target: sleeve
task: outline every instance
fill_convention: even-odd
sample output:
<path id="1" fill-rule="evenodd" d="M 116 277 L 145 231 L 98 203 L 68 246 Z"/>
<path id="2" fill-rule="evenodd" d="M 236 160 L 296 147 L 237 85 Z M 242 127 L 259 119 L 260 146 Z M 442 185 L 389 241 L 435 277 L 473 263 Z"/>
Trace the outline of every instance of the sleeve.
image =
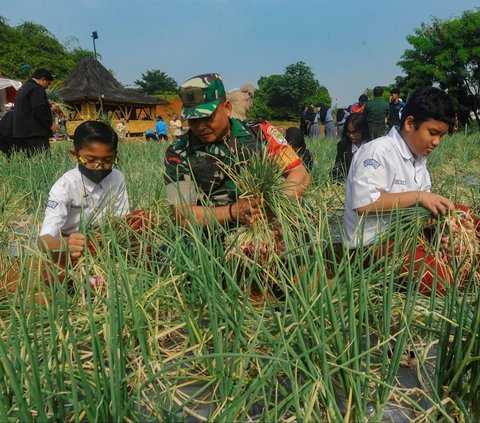
<path id="1" fill-rule="evenodd" d="M 367 153 L 361 152 L 356 154 L 348 177 L 352 182 L 352 205 L 353 209 L 357 209 L 373 203 L 379 198 L 382 192 L 387 192 L 392 183 L 390 180 L 392 173 L 389 169 L 389 164 L 385 154 L 381 154 L 377 149 L 369 149 Z"/>
<path id="2" fill-rule="evenodd" d="M 172 144 L 167 150 L 165 154 L 165 175 L 164 179 L 166 188 L 167 199 L 169 203 L 174 205 L 179 204 L 190 204 L 197 201 L 199 194 L 196 189 L 196 185 L 191 175 L 187 160 L 185 159 L 186 155 L 185 151 L 176 148 Z"/>
<path id="3" fill-rule="evenodd" d="M 259 123 L 259 126 L 266 140 L 269 154 L 277 159 L 282 167 L 283 165 L 287 172 L 288 171 L 300 165 L 303 162 L 280 132 L 269 121 Z"/>
<path id="4" fill-rule="evenodd" d="M 64 226 L 67 220 L 68 214 L 68 196 L 67 191 L 61 182 L 57 181 L 52 188 L 49 195 L 45 211 L 45 214 L 39 235 L 41 236 L 46 235 L 50 235 L 53 237 L 57 238 L 61 237 L 61 230 Z"/>

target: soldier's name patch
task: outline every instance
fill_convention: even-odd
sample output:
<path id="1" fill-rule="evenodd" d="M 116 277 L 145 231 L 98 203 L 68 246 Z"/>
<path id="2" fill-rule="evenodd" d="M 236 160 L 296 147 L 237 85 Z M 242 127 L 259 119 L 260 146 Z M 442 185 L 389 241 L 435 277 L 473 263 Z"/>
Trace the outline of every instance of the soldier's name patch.
<path id="1" fill-rule="evenodd" d="M 404 180 L 394 179 L 393 182 L 393 184 L 404 185 L 406 185 L 406 180 Z"/>
<path id="2" fill-rule="evenodd" d="M 363 165 L 364 163 L 364 167 L 372 166 L 373 167 L 376 169 L 380 166 L 380 163 L 374 159 L 366 159 L 368 160 L 364 160 Z"/>
<path id="3" fill-rule="evenodd" d="M 55 209 L 58 205 L 59 203 L 53 200 L 49 200 L 47 203 L 47 208 Z"/>

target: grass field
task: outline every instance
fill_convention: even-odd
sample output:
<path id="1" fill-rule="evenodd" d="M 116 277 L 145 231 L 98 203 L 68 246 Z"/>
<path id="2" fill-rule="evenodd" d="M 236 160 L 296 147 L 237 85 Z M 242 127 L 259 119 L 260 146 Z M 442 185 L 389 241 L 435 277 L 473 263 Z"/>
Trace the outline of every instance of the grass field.
<path id="1" fill-rule="evenodd" d="M 110 221 L 101 226 L 102 242 L 97 243 L 95 256 L 87 251 L 80 263 L 65 276 L 69 283 L 59 283 L 59 269 L 37 249 L 36 238 L 48 193 L 55 180 L 74 165 L 68 155 L 68 142 L 54 143 L 50 157 L 0 159 L 0 321 L 0 421 L 224 421 L 389 421 L 480 422 L 480 286 L 476 258 L 468 275 L 444 297 L 420 295 L 413 272 L 400 278 L 401 259 L 411 240 L 421 232 L 425 214 L 420 210 L 410 210 L 408 224 L 400 214 L 389 232 L 399 248 L 393 256 L 371 259 L 368 268 L 363 264 L 370 251 L 350 259 L 337 245 L 335 215 L 343 207 L 344 187 L 333 183 L 329 175 L 335 156 L 335 141 L 315 138 L 308 143 L 316 162 L 307 198 L 313 210 L 298 214 L 293 232 L 280 218 L 287 248 L 280 256 L 274 256 L 268 266 L 229 260 L 223 241 L 224 229 L 218 226 L 208 231 L 193 226 L 183 230 L 175 226 L 166 204 L 163 177 L 164 144 L 133 142 L 121 143 L 119 168 L 125 174 L 132 210 L 143 209 L 156 215 L 156 224 L 139 242 L 140 246 L 133 260 L 122 240 L 128 229 Z M 480 134 L 447 137 L 428 160 L 434 191 L 480 210 Z M 101 273 L 107 282 L 103 289 L 90 289 L 89 277 Z M 41 276 L 48 267 L 52 284 L 41 283 Z M 462 261 L 453 265 L 457 276 L 462 269 Z"/>

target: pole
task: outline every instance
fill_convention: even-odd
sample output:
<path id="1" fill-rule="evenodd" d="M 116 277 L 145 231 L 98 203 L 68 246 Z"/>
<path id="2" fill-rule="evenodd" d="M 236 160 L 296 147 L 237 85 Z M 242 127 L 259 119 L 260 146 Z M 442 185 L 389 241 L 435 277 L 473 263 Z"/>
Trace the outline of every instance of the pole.
<path id="1" fill-rule="evenodd" d="M 98 64 L 96 48 L 95 40 L 98 39 L 98 35 L 97 31 L 93 31 L 91 36 L 93 41 L 94 55 L 96 65 L 97 81 L 99 91 L 101 91 L 100 88 L 99 78 L 98 71 Z M 103 117 L 103 94 L 99 94 L 100 110 L 100 116 Z"/>

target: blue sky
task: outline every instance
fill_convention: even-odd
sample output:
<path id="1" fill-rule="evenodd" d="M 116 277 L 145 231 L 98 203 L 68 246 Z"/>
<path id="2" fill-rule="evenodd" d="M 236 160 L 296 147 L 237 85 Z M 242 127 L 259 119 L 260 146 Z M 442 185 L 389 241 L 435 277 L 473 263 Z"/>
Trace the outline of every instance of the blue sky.
<path id="1" fill-rule="evenodd" d="M 97 52 L 101 54 L 103 65 L 112 70 L 119 81 L 130 86 L 147 70 L 159 69 L 171 76 L 179 83 L 194 75 L 207 72 L 220 72 L 228 90 L 248 82 L 257 83 L 259 77 L 283 73 L 287 65 L 301 61 L 310 66 L 320 83 L 326 86 L 332 96 L 339 97 L 341 105 L 348 105 L 355 101 L 365 88 L 393 83 L 395 77 L 403 72 L 396 64 L 409 46 L 405 38 L 424 22 L 429 23 L 432 16 L 447 19 L 460 15 L 462 11 L 479 7 L 479 0 L 345 0 L 341 2 L 317 0 L 124 0 L 28 0 L 8 1 L 4 0 L 0 12 L 12 27 L 28 20 L 43 25 L 62 42 L 72 35 L 78 39 L 80 47 L 93 49 L 91 33 L 97 30 L 99 38 L 96 42 Z"/>

